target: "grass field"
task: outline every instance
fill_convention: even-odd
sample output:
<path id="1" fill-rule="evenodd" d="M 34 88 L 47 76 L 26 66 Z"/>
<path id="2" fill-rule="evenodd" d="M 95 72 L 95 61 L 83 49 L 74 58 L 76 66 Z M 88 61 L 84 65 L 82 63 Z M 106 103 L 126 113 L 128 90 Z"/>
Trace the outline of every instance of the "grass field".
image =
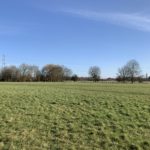
<path id="1" fill-rule="evenodd" d="M 109 84 L 87 83 L 0 83 L 0 150 L 7 149 L 14 150 L 12 149 L 25 150 L 99 150 L 150 150 L 150 84 Z"/>

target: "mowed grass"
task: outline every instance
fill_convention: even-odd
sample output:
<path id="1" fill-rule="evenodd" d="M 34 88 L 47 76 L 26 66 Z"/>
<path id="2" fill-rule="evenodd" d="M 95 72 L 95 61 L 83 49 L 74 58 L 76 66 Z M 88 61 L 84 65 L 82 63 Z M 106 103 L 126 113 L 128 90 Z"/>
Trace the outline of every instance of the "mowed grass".
<path id="1" fill-rule="evenodd" d="M 123 150 L 150 150 L 150 84 L 118 84 L 84 83 L 67 83 L 0 83 L 0 150 L 6 149 L 15 150 Z"/>

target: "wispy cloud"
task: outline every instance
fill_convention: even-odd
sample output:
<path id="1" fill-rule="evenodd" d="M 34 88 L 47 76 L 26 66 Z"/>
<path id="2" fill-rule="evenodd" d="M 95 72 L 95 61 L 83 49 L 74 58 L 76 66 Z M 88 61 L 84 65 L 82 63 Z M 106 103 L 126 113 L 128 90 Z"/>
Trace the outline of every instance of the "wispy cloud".
<path id="1" fill-rule="evenodd" d="M 70 10 L 63 10 L 64 13 L 68 13 L 74 15 L 86 18 L 92 20 L 107 22 L 113 24 L 122 26 L 132 28 L 137 30 L 146 31 L 150 32 L 150 16 L 143 15 L 139 13 L 110 13 L 96 12 L 92 11 L 76 10 L 72 9 Z"/>

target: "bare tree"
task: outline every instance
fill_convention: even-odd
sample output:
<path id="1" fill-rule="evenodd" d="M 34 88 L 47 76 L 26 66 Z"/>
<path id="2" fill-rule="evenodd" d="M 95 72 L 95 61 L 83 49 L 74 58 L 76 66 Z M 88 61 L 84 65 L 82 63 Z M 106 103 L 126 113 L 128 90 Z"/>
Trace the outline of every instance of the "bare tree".
<path id="1" fill-rule="evenodd" d="M 64 73 L 63 77 L 64 75 L 64 80 L 70 80 L 72 75 L 72 70 L 64 66 L 62 66 L 63 70 L 63 75 Z"/>
<path id="2" fill-rule="evenodd" d="M 130 79 L 132 83 L 136 80 L 134 79 L 139 76 L 141 71 L 139 63 L 135 60 L 130 60 L 126 65 L 126 66 L 128 69 L 128 76 Z"/>
<path id="3" fill-rule="evenodd" d="M 118 78 L 117 76 L 118 81 L 124 81 L 128 79 L 128 67 L 126 65 L 124 66 L 123 67 L 118 69 Z"/>
<path id="4" fill-rule="evenodd" d="M 93 66 L 89 68 L 89 76 L 94 80 L 92 81 L 96 81 L 95 82 L 100 80 L 100 76 L 101 72 L 100 68 L 97 66 Z"/>
<path id="5" fill-rule="evenodd" d="M 63 69 L 61 66 L 52 64 L 47 64 L 49 65 L 44 66 L 42 70 L 42 74 L 46 82 L 47 81 L 62 81 L 63 79 L 64 74 Z"/>
<path id="6" fill-rule="evenodd" d="M 139 63 L 135 60 L 129 60 L 131 61 L 127 62 L 127 64 L 118 70 L 118 79 L 119 77 L 122 81 L 129 80 L 133 83 L 134 83 L 135 79 L 138 78 L 139 78 L 141 70 L 140 67 Z"/>
<path id="7" fill-rule="evenodd" d="M 29 71 L 28 72 L 30 76 L 32 81 L 39 81 L 40 80 L 40 76 L 41 74 L 38 66 L 34 65 L 30 65 L 32 66 L 29 66 Z"/>
<path id="8" fill-rule="evenodd" d="M 19 67 L 20 75 L 20 80 L 23 81 L 32 81 L 37 80 L 37 76 L 39 79 L 40 73 L 38 66 L 25 64 L 21 64 Z"/>
<path id="9" fill-rule="evenodd" d="M 6 67 L 2 69 L 1 74 L 1 80 L 6 81 L 18 81 L 19 79 L 19 71 L 17 67 L 15 66 L 8 66 L 10 67 Z"/>
<path id="10" fill-rule="evenodd" d="M 27 64 L 21 64 L 19 67 L 20 76 L 20 80 L 23 81 L 27 81 L 29 77 L 29 65 Z"/>

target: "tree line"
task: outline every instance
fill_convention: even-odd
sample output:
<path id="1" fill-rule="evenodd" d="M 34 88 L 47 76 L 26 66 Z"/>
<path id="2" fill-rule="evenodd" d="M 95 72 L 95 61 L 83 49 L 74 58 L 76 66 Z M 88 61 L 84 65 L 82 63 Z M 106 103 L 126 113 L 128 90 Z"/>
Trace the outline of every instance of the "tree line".
<path id="1" fill-rule="evenodd" d="M 72 75 L 72 73 L 71 69 L 67 68 L 68 67 L 52 64 L 45 65 L 41 70 L 40 70 L 38 66 L 34 65 L 22 64 L 18 67 L 14 66 L 10 66 L 2 68 L 0 74 L 0 81 L 23 81 L 21 82 L 30 81 L 49 81 L 53 82 L 58 81 L 70 80 Z"/>
<path id="2" fill-rule="evenodd" d="M 145 80 L 150 80 L 150 76 L 148 79 L 148 74 L 146 78 L 144 78 L 141 74 L 141 69 L 140 65 L 137 60 L 131 59 L 133 60 L 128 61 L 124 66 L 118 69 L 118 71 L 117 76 L 115 80 L 119 82 L 129 82 L 134 83 L 136 81 L 141 82 Z M 95 81 L 95 82 L 100 80 L 101 71 L 99 67 L 95 66 L 91 67 L 90 66 L 89 73 L 89 74 L 92 80 Z M 108 81 L 110 79 L 109 77 Z"/>
<path id="3" fill-rule="evenodd" d="M 23 64 L 22 63 L 19 67 L 13 66 L 3 67 L 0 71 L 0 81 L 7 81 L 22 82 L 37 81 L 54 82 L 70 80 L 74 81 L 83 80 L 93 81 L 96 82 L 101 80 L 101 70 L 99 66 L 91 66 L 88 71 L 89 77 L 79 77 L 75 74 L 73 74 L 72 70 L 69 68 L 65 66 L 52 64 L 48 64 L 43 67 L 41 68 L 43 69 L 39 69 L 39 67 L 35 65 Z M 126 63 L 123 67 L 119 68 L 118 71 L 116 79 L 118 82 L 124 82 L 129 81 L 133 84 L 136 80 L 137 81 L 141 82 L 143 79 L 141 75 L 141 69 L 139 63 L 135 60 L 130 60 L 130 61 Z"/>

